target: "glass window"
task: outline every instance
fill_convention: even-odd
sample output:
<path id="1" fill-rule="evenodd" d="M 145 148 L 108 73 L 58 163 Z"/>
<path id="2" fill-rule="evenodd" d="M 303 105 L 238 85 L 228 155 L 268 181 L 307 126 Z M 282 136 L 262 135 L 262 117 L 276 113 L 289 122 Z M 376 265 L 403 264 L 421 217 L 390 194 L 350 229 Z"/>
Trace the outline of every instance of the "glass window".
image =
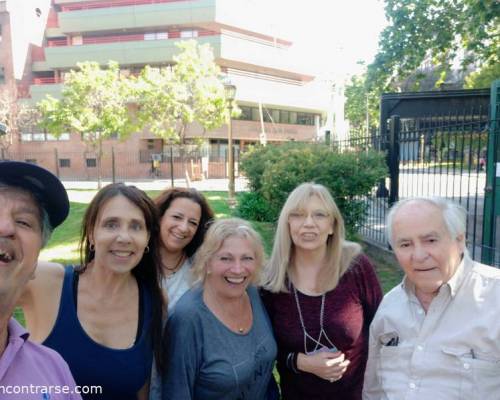
<path id="1" fill-rule="evenodd" d="M 86 161 L 86 166 L 90 168 L 93 168 L 97 166 L 96 159 L 97 158 L 87 158 Z"/>
<path id="2" fill-rule="evenodd" d="M 244 120 L 252 120 L 252 107 L 244 106 L 239 106 L 241 113 L 239 117 L 239 119 Z"/>
<path id="3" fill-rule="evenodd" d="M 272 109 L 274 110 L 271 110 L 271 116 L 274 122 L 276 123 L 280 123 L 280 111 L 276 109 Z"/>
<path id="4" fill-rule="evenodd" d="M 289 115 L 290 118 L 289 121 L 290 124 L 297 124 L 297 113 L 295 112 L 290 112 Z"/>
<path id="5" fill-rule="evenodd" d="M 59 136 L 59 140 L 62 141 L 68 141 L 70 138 L 70 134 L 68 133 L 63 133 Z"/>
<path id="6" fill-rule="evenodd" d="M 67 168 L 71 166 L 71 160 L 69 159 L 59 159 L 59 166 L 62 168 Z"/>
<path id="7" fill-rule="evenodd" d="M 271 119 L 271 115 L 270 112 L 272 111 L 266 108 L 263 108 L 263 118 L 264 122 L 272 122 Z"/>
<path id="8" fill-rule="evenodd" d="M 31 141 L 33 140 L 32 135 L 31 133 L 22 133 L 21 136 L 21 140 L 26 142 Z"/>
<path id="9" fill-rule="evenodd" d="M 154 33 L 145 33 L 144 36 L 144 40 L 146 41 L 151 40 L 155 40 L 156 38 L 156 34 Z"/>
<path id="10" fill-rule="evenodd" d="M 181 38 L 193 38 L 198 36 L 198 31 L 196 30 L 184 30 L 182 31 L 181 32 Z"/>
<path id="11" fill-rule="evenodd" d="M 156 35 L 156 39 L 160 40 L 164 39 L 168 39 L 168 32 L 158 32 Z"/>
<path id="12" fill-rule="evenodd" d="M 43 133 L 33 133 L 33 141 L 45 141 L 45 134 Z"/>
<path id="13" fill-rule="evenodd" d="M 314 125 L 314 114 L 304 113 L 297 113 L 297 124 L 304 125 Z"/>
<path id="14" fill-rule="evenodd" d="M 290 113 L 289 111 L 281 110 L 280 113 L 280 123 L 284 123 L 286 124 L 290 123 Z"/>
<path id="15" fill-rule="evenodd" d="M 260 121 L 259 109 L 256 107 L 252 107 L 252 116 L 251 120 L 256 121 Z"/>
<path id="16" fill-rule="evenodd" d="M 54 135 L 50 134 L 46 134 L 46 140 L 56 141 L 57 139 Z"/>

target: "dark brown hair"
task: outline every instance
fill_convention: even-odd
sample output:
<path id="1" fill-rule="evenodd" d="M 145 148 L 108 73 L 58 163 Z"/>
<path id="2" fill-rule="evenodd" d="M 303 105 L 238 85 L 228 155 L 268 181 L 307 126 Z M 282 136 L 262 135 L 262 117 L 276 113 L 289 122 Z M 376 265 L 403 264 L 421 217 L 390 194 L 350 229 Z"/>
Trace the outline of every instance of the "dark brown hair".
<path id="1" fill-rule="evenodd" d="M 144 253 L 138 265 L 131 270 L 136 279 L 146 286 L 152 297 L 152 318 L 149 330 L 158 370 L 163 371 L 162 342 L 162 320 L 166 307 L 164 297 L 160 286 L 161 278 L 161 268 L 159 248 L 159 219 L 156 207 L 151 199 L 141 190 L 133 186 L 128 186 L 122 183 L 115 183 L 106 186 L 99 191 L 88 206 L 83 219 L 80 246 L 81 267 L 78 269 L 78 273 L 83 273 L 88 265 L 95 257 L 94 249 L 90 245 L 90 238 L 93 233 L 96 224 L 99 211 L 108 200 L 120 195 L 124 197 L 140 209 L 143 214 L 147 230 L 150 236 L 148 244 L 149 251 Z"/>
<path id="2" fill-rule="evenodd" d="M 195 189 L 179 188 L 169 188 L 164 191 L 154 200 L 161 218 L 174 200 L 180 198 L 185 198 L 190 200 L 199 205 L 201 209 L 201 216 L 197 230 L 191 241 L 184 249 L 184 253 L 190 258 L 202 244 L 207 230 L 214 218 L 214 214 L 207 201 L 203 195 Z"/>

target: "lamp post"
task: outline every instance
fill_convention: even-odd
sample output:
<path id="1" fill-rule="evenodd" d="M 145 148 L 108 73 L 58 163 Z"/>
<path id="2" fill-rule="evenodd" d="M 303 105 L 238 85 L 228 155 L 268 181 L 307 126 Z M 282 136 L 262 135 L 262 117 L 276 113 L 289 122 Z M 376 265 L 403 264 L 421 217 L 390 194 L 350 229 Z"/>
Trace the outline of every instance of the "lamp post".
<path id="1" fill-rule="evenodd" d="M 234 203 L 235 187 L 234 162 L 233 151 L 232 128 L 232 121 L 231 114 L 233 106 L 233 102 L 235 98 L 236 90 L 236 86 L 230 83 L 226 83 L 224 86 L 225 92 L 225 97 L 228 104 L 228 173 L 229 183 L 228 187 L 229 195 L 228 195 L 230 203 Z"/>

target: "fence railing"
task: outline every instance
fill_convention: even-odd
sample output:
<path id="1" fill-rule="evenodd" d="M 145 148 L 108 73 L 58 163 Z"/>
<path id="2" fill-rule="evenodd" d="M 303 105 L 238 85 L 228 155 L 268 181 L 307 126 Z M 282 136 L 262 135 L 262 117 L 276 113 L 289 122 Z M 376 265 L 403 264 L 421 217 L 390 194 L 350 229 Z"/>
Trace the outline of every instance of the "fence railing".
<path id="1" fill-rule="evenodd" d="M 395 200 L 418 196 L 435 196 L 448 198 L 462 205 L 468 212 L 466 241 L 471 256 L 479 262 L 483 251 L 488 250 L 495 254 L 493 264 L 500 267 L 500 235 L 497 235 L 495 246 L 486 248 L 482 243 L 483 223 L 493 216 L 483 215 L 486 181 L 486 158 L 489 133 L 488 129 L 492 121 L 483 113 L 468 112 L 460 116 L 433 116 L 404 120 L 392 116 L 389 131 L 385 136 L 376 131 L 368 136 L 360 136 L 348 140 L 333 142 L 333 148 L 341 151 L 345 149 L 356 149 L 360 151 L 368 149 L 383 150 L 387 152 L 387 160 L 390 171 L 389 177 L 374 187 L 372 193 L 362 199 L 367 205 L 367 213 L 365 221 L 359 230 L 360 234 L 369 241 L 384 247 L 389 246 L 385 237 L 385 217 L 390 206 Z"/>
<path id="2" fill-rule="evenodd" d="M 63 151 L 55 148 L 47 151 L 16 152 L 3 148 L 0 154 L 0 159 L 18 160 L 31 162 L 44 167 L 52 172 L 62 180 L 71 181 L 94 181 L 98 179 L 100 170 L 101 179 L 113 181 L 161 179 L 179 179 L 188 177 L 192 180 L 216 178 L 227 178 L 227 154 L 219 154 L 215 157 L 208 152 L 193 146 L 180 146 L 174 145 L 161 150 L 116 151 L 112 148 L 104 149 L 100 161 L 95 151 Z M 235 171 L 238 176 L 238 165 L 239 153 L 235 151 Z"/>

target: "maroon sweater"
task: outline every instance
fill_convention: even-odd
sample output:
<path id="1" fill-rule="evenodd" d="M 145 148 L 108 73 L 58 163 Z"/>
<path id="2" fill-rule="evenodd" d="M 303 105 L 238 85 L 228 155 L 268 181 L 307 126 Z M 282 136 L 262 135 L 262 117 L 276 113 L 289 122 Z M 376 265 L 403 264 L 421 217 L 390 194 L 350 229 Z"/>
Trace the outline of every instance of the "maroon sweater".
<path id="1" fill-rule="evenodd" d="M 343 377 L 338 381 L 331 383 L 312 374 L 303 372 L 295 373 L 286 366 L 286 357 L 291 352 L 304 352 L 303 332 L 293 292 L 273 294 L 264 290 L 262 295 L 273 326 L 278 347 L 278 367 L 283 400 L 361 400 L 361 396 L 368 349 L 368 329 L 382 297 L 382 291 L 372 264 L 366 256 L 360 254 L 341 278 L 337 287 L 333 290 L 326 293 L 324 316 L 324 328 L 329 338 L 351 363 Z M 307 332 L 316 339 L 319 335 L 320 323 L 321 296 L 308 296 L 298 291 L 299 301 Z M 309 352 L 312 346 L 309 342 Z"/>

